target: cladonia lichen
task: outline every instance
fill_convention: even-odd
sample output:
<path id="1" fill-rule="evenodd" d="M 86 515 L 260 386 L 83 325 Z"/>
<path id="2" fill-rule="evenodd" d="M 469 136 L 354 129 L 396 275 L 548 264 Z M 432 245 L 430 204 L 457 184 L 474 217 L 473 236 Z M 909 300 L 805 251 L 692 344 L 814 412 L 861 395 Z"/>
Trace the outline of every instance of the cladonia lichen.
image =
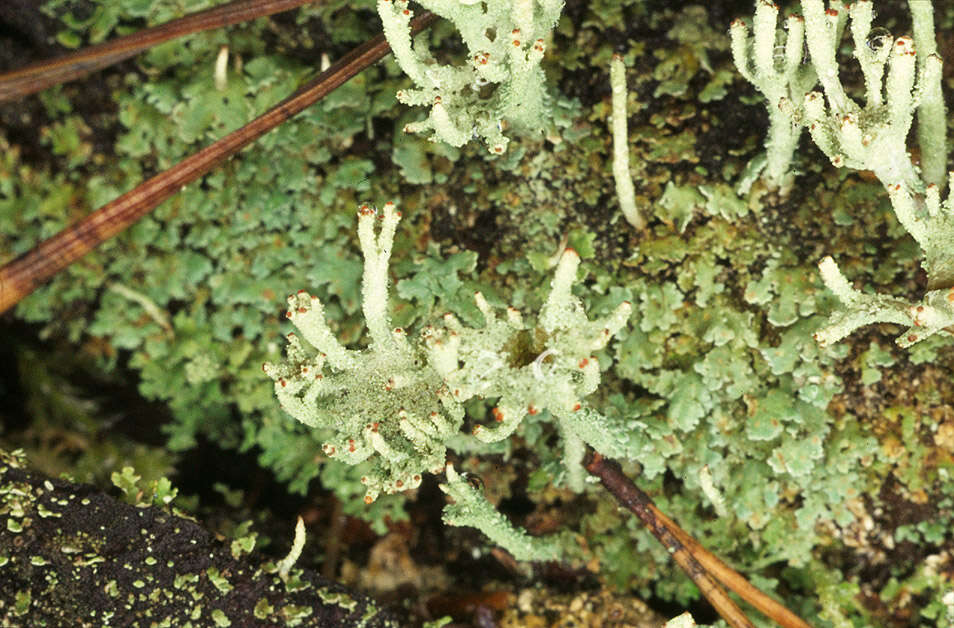
<path id="1" fill-rule="evenodd" d="M 431 106 L 429 116 L 424 120 L 407 125 L 405 131 L 426 133 L 457 148 L 473 138 L 482 138 L 491 152 L 498 154 L 505 152 L 509 140 L 501 132 L 504 119 L 525 130 L 540 130 L 550 117 L 545 88 L 545 77 L 540 64 L 546 48 L 546 41 L 563 8 L 563 0 L 515 0 L 511 2 L 481 2 L 466 0 L 419 0 L 423 7 L 451 21 L 457 29 L 468 51 L 468 63 L 456 66 L 440 64 L 420 39 L 412 45 L 410 33 L 411 12 L 406 0 L 379 0 L 377 6 L 388 42 L 399 65 L 415 84 L 415 88 L 397 92 L 398 100 L 408 105 Z"/>
<path id="2" fill-rule="evenodd" d="M 399 213 L 391 202 L 379 212 L 364 204 L 358 211 L 358 236 L 365 259 L 362 286 L 363 311 L 371 341 L 365 350 L 351 350 L 339 343 L 326 322 L 320 300 L 302 291 L 289 297 L 287 316 L 302 335 L 288 334 L 287 361 L 264 364 L 264 370 L 275 382 L 275 391 L 283 408 L 303 424 L 332 431 L 322 450 L 330 457 L 353 465 L 370 459 L 371 471 L 361 479 L 367 488 L 365 502 L 372 503 L 380 493 L 397 493 L 419 486 L 424 473 L 445 471 L 447 442 L 462 435 L 465 401 L 475 398 L 497 399 L 490 424 L 477 423 L 470 436 L 477 441 L 499 441 L 511 435 L 525 417 L 546 413 L 556 421 L 563 441 L 568 484 L 577 491 L 583 488 L 582 460 L 586 443 L 608 455 L 623 455 L 622 438 L 615 436 L 603 416 L 585 404 L 585 397 L 597 389 L 601 371 L 594 353 L 602 348 L 627 321 L 632 308 L 626 301 L 604 318 L 588 320 L 580 300 L 571 293 L 581 259 L 571 248 L 560 256 L 549 295 L 532 327 L 517 309 L 508 308 L 503 316 L 496 312 L 479 292 L 473 298 L 484 319 L 483 327 L 471 328 L 449 313 L 437 325 L 427 325 L 412 339 L 406 330 L 392 327 L 388 311 L 388 264 Z M 474 503 L 484 498 L 456 488 L 463 480 L 448 467 L 445 491 L 466 503 L 445 513 L 446 520 L 477 526 L 522 558 L 553 557 L 553 547 L 534 553 L 512 540 L 526 536 L 513 530 L 502 516 L 488 516 L 494 508 Z M 531 358 L 523 350 L 529 343 Z"/>
<path id="3" fill-rule="evenodd" d="M 859 327 L 877 322 L 890 322 L 910 326 L 897 340 L 904 347 L 954 326 L 954 257 L 954 197 L 942 201 L 946 155 L 946 125 L 941 87 L 942 61 L 935 51 L 932 3 L 910 0 L 915 35 L 895 38 L 872 29 L 874 10 L 871 0 L 860 0 L 848 6 L 833 0 L 826 9 L 824 0 L 803 0 L 804 36 L 814 72 L 800 68 L 802 17 L 792 17 L 786 22 L 789 32 L 783 58 L 769 57 L 778 36 L 776 29 L 777 7 L 763 0 L 757 5 L 751 42 L 745 24 L 738 20 L 732 26 L 733 52 L 738 69 L 767 96 L 772 124 L 767 144 L 770 155 L 784 145 L 768 175 L 776 181 L 786 176 L 787 161 L 802 125 L 808 128 L 812 139 L 835 166 L 871 171 L 883 184 L 899 222 L 921 246 L 929 290 L 919 303 L 882 295 L 871 295 L 853 289 L 830 256 L 820 263 L 822 280 L 842 303 L 816 338 L 822 345 L 840 340 Z M 839 76 L 837 55 L 847 23 L 856 57 L 866 86 L 864 106 L 849 96 Z M 917 113 L 922 166 L 915 165 L 905 143 Z M 803 93 L 819 82 L 823 90 Z"/>

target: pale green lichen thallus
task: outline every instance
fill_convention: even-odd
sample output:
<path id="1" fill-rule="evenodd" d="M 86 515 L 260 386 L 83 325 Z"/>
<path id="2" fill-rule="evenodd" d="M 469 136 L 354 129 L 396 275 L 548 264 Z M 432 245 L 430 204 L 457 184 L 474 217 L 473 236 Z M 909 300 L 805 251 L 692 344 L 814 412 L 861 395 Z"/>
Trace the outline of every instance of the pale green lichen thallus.
<path id="1" fill-rule="evenodd" d="M 418 487 L 425 472 L 445 472 L 447 441 L 461 435 L 465 401 L 475 398 L 497 399 L 489 426 L 478 422 L 470 437 L 488 443 L 510 437 L 525 417 L 547 412 L 557 423 L 563 442 L 567 482 L 574 490 L 582 490 L 584 473 L 581 464 L 586 443 L 608 455 L 625 455 L 620 435 L 614 433 L 603 416 L 586 405 L 584 398 L 598 388 L 601 370 L 595 354 L 626 324 L 633 306 L 624 301 L 605 317 L 590 321 L 573 290 L 581 258 L 571 249 L 564 250 L 557 264 L 549 295 L 534 324 L 528 324 L 520 312 L 510 306 L 501 316 L 478 291 L 473 298 L 485 321 L 481 328 L 468 327 L 450 313 L 412 337 L 403 329 L 392 327 L 389 315 L 388 263 L 400 214 L 390 202 L 379 212 L 364 204 L 358 210 L 358 235 L 364 258 L 362 305 L 370 339 L 366 350 L 346 349 L 334 336 L 325 319 L 321 301 L 303 291 L 289 297 L 287 316 L 301 334 L 289 333 L 286 361 L 264 364 L 264 371 L 274 380 L 276 394 L 284 410 L 307 426 L 332 430 L 322 449 L 329 457 L 353 465 L 370 459 L 372 469 L 361 479 L 367 488 L 365 502 L 372 503 L 380 493 L 395 493 Z M 527 557 L 525 534 L 511 527 L 504 517 L 463 517 L 460 524 L 477 526 L 494 539 L 523 539 L 512 550 Z M 448 472 L 448 488 L 453 489 L 459 476 Z M 472 514 L 490 510 L 476 506 L 465 509 Z M 447 512 L 452 521 L 461 507 Z"/>

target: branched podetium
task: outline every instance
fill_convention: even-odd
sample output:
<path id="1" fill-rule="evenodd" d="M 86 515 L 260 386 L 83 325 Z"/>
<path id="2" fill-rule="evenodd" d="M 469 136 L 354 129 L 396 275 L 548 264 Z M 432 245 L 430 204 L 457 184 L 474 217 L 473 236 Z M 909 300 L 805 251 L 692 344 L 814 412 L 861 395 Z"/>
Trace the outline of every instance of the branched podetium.
<path id="1" fill-rule="evenodd" d="M 264 365 L 265 372 L 275 381 L 275 392 L 284 410 L 304 424 L 333 432 L 322 448 L 328 457 L 351 464 L 369 461 L 370 469 L 361 479 L 367 490 L 364 501 L 371 503 L 380 493 L 395 493 L 419 487 L 424 473 L 445 473 L 448 441 L 463 438 L 464 402 L 474 398 L 496 399 L 490 424 L 476 424 L 470 436 L 478 441 L 491 442 L 507 439 L 526 417 L 548 413 L 562 437 L 568 484 L 575 490 L 583 490 L 582 456 L 586 443 L 610 456 L 628 455 L 607 419 L 586 405 L 583 399 L 598 387 L 601 367 L 595 356 L 626 323 L 633 308 L 625 301 L 604 318 L 589 320 L 579 299 L 572 294 L 581 258 L 575 251 L 566 248 L 557 264 L 550 292 L 534 323 L 525 323 L 523 315 L 512 306 L 502 311 L 491 306 L 479 291 L 473 299 L 485 322 L 481 327 L 467 327 L 450 312 L 415 335 L 392 325 L 389 315 L 388 264 L 400 214 L 391 202 L 378 211 L 366 203 L 358 209 L 358 233 L 363 256 L 362 307 L 370 339 L 365 350 L 347 349 L 335 338 L 325 319 L 321 301 L 303 291 L 289 297 L 288 317 L 301 335 L 289 334 L 286 361 Z M 525 556 L 536 555 L 522 534 L 510 529 L 478 492 L 459 488 L 447 470 L 449 483 L 445 487 L 470 506 L 451 509 L 448 519 L 476 527 Z"/>

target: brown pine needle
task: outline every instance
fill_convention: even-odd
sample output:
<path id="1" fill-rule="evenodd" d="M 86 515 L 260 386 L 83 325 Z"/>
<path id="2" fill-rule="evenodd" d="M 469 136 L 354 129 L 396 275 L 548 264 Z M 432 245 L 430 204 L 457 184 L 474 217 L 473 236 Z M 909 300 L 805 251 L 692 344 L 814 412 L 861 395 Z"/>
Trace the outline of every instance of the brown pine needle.
<path id="1" fill-rule="evenodd" d="M 106 240 L 122 232 L 187 184 L 199 178 L 261 136 L 322 98 L 362 70 L 386 56 L 391 50 L 382 34 L 357 47 L 313 80 L 254 120 L 117 198 L 0 268 L 0 312 L 5 311 L 33 292 L 40 284 Z M 411 22 L 412 35 L 431 25 L 437 18 L 433 13 L 423 12 Z"/>
<path id="2" fill-rule="evenodd" d="M 654 535 L 668 550 L 676 561 L 696 584 L 720 615 L 732 626 L 752 626 L 748 619 L 712 578 L 713 576 L 728 588 L 784 628 L 812 628 L 808 624 L 795 615 L 781 604 L 768 596 L 752 585 L 740 574 L 732 569 L 709 551 L 658 509 L 647 494 L 640 489 L 623 473 L 618 463 L 604 458 L 595 452 L 587 462 L 586 467 L 588 471 L 599 478 L 603 484 L 620 502 L 637 515 Z"/>
<path id="3" fill-rule="evenodd" d="M 160 43 L 189 34 L 243 22 L 292 9 L 316 0 L 236 0 L 227 4 L 202 11 L 104 43 L 90 46 L 54 59 L 33 64 L 18 70 L 0 74 L 0 102 L 11 101 L 61 83 L 76 79 L 133 56 Z"/>
<path id="4" fill-rule="evenodd" d="M 670 529 L 679 541 L 692 552 L 696 560 L 728 588 L 783 628 L 810 628 L 812 627 L 783 605 L 767 595 L 751 584 L 742 576 L 709 551 L 651 503 L 650 508 L 663 525 Z"/>

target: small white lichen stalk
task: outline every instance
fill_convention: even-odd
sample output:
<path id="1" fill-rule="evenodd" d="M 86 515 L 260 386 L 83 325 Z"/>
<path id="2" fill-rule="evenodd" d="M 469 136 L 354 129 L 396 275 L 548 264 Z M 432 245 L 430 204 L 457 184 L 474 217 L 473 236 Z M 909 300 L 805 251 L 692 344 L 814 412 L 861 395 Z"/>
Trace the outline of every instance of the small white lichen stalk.
<path id="1" fill-rule="evenodd" d="M 731 48 L 734 62 L 740 73 L 762 93 L 768 101 L 769 129 L 766 144 L 765 178 L 769 185 L 784 194 L 790 191 L 794 178 L 790 165 L 802 131 L 798 109 L 805 96 L 817 83 L 815 67 L 802 63 L 805 28 L 804 18 L 793 14 L 785 19 L 784 33 L 785 45 L 777 44 L 776 26 L 779 10 L 778 6 L 765 0 L 758 0 L 751 33 L 743 20 L 735 20 L 730 26 Z M 840 38 L 839 28 L 843 22 L 836 24 L 835 34 Z"/>
<path id="2" fill-rule="evenodd" d="M 453 499 L 453 503 L 444 508 L 443 519 L 447 525 L 476 527 L 486 534 L 493 543 L 507 549 L 517 561 L 542 561 L 558 559 L 561 552 L 558 538 L 529 536 L 523 529 L 514 526 L 484 497 L 482 492 L 470 483 L 465 476 L 457 472 L 452 464 L 448 463 L 446 469 L 446 483 L 440 484 L 440 489 Z"/>
<path id="3" fill-rule="evenodd" d="M 563 7 L 563 0 L 523 0 L 482 2 L 475 0 L 419 0 L 420 5 L 454 24 L 469 52 L 468 62 L 460 66 L 442 65 L 433 57 L 422 38 L 412 43 L 409 23 L 413 15 L 406 0 L 378 0 L 377 8 L 383 24 L 385 36 L 399 65 L 415 84 L 415 88 L 399 91 L 396 98 L 404 104 L 431 107 L 427 119 L 406 126 L 404 131 L 428 135 L 458 148 L 473 138 L 482 138 L 492 153 L 504 154 L 509 140 L 502 133 L 504 121 L 525 130 L 540 130 L 550 117 L 541 62 L 551 30 L 558 20 Z"/>
<path id="4" fill-rule="evenodd" d="M 586 405 L 584 398 L 596 390 L 601 376 L 596 355 L 626 323 L 633 307 L 625 301 L 606 317 L 589 321 L 580 300 L 572 294 L 581 259 L 571 248 L 560 257 L 547 299 L 533 327 L 527 325 L 519 311 L 510 307 L 500 317 L 479 292 L 474 300 L 484 319 L 484 327 L 470 328 L 448 313 L 438 325 L 426 325 L 417 341 L 411 342 L 403 329 L 392 327 L 388 313 L 388 264 L 399 214 L 391 202 L 379 213 L 364 204 L 358 211 L 358 234 L 365 261 L 362 287 L 363 309 L 371 342 L 365 350 L 349 350 L 339 343 L 326 322 L 321 302 L 303 291 L 289 297 L 287 316 L 302 335 L 288 334 L 287 361 L 264 364 L 264 370 L 275 382 L 275 391 L 283 409 L 305 425 L 333 432 L 322 448 L 329 457 L 353 465 L 370 459 L 372 469 L 361 481 L 368 487 L 365 499 L 369 504 L 381 493 L 395 493 L 419 487 L 424 473 L 448 473 L 444 490 L 460 501 L 444 515 L 455 525 L 474 525 L 521 558 L 553 559 L 556 546 L 549 541 L 530 539 L 501 516 L 446 465 L 446 448 L 449 440 L 463 438 L 464 402 L 474 398 L 497 399 L 492 425 L 477 424 L 471 434 L 477 441 L 492 442 L 508 438 L 526 417 L 548 413 L 556 422 L 563 442 L 567 484 L 576 491 L 583 490 L 584 471 L 582 461 L 586 444 L 607 456 L 626 457 L 624 431 L 612 429 L 607 419 Z M 534 355 L 516 349 L 529 347 Z"/>
<path id="5" fill-rule="evenodd" d="M 645 229 L 646 221 L 636 204 L 635 191 L 629 164 L 629 154 L 627 96 L 625 66 L 622 57 L 617 54 L 612 57 L 610 73 L 612 99 L 612 119 L 611 126 L 613 142 L 613 158 L 612 167 L 617 196 L 623 216 L 637 230 Z"/>

